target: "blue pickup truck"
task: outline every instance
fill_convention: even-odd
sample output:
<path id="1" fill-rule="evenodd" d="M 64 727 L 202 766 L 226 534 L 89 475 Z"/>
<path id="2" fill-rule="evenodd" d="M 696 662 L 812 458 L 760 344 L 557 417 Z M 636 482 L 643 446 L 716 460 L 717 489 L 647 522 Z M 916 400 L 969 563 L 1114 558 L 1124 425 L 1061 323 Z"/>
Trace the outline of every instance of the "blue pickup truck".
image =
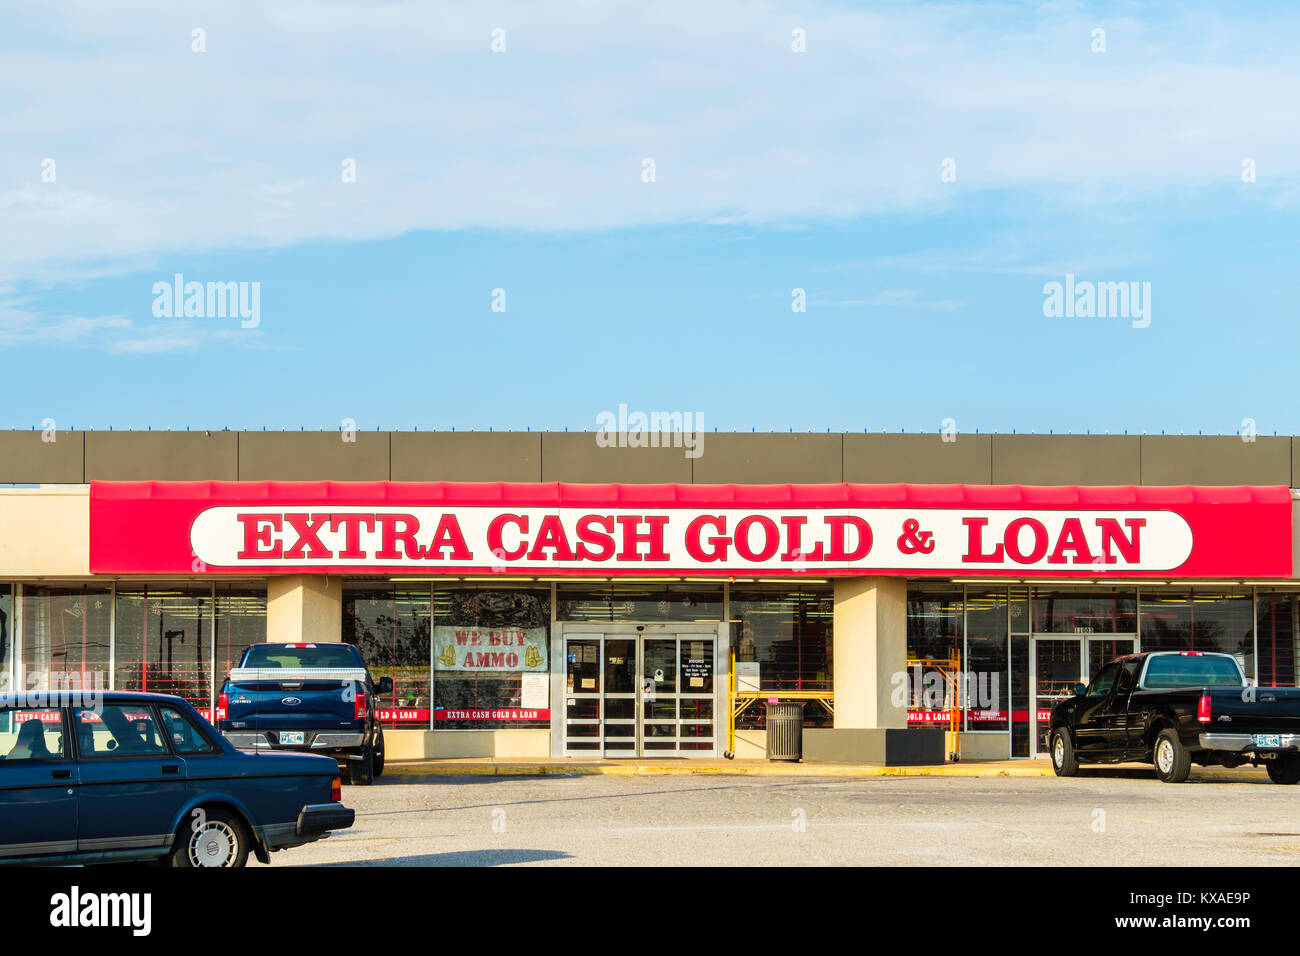
<path id="1" fill-rule="evenodd" d="M 233 745 L 241 749 L 302 751 L 334 757 L 350 783 L 368 785 L 384 771 L 384 736 L 372 705 L 380 695 L 392 692 L 393 682 L 388 676 L 375 683 L 355 645 L 323 643 L 271 643 L 250 645 L 220 690 L 216 716 L 217 727 Z"/>
<path id="2" fill-rule="evenodd" d="M 270 852 L 313 841 L 354 824 L 354 811 L 342 805 L 337 767 L 331 760 L 300 754 L 268 755 L 241 753 L 229 744 L 186 700 L 166 695 L 106 691 L 91 701 L 81 694 L 53 695 L 36 703 L 23 695 L 0 695 L 0 864 L 95 863 L 129 861 L 165 861 L 179 867 L 241 867 L 251 854 L 267 864 Z"/>

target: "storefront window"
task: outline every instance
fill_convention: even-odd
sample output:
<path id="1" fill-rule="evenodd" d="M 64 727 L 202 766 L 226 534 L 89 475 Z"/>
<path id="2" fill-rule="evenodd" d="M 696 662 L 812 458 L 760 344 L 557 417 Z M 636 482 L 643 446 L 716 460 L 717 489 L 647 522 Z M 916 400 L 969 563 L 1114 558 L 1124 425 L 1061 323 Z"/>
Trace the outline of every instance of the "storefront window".
<path id="1" fill-rule="evenodd" d="M 1225 653 L 1235 655 L 1248 676 L 1254 676 L 1253 599 L 1249 592 L 1223 592 L 1194 589 L 1150 590 L 1141 590 L 1141 650 L 1146 651 L 1194 650 Z"/>
<path id="2" fill-rule="evenodd" d="M 265 586 L 254 589 L 241 588 L 231 584 L 217 584 L 215 590 L 216 626 L 216 672 L 218 682 L 224 681 L 231 668 L 239 663 L 248 646 L 266 642 L 267 605 L 267 591 Z"/>
<path id="3" fill-rule="evenodd" d="M 550 668 L 550 587 L 465 587 L 436 588 L 433 599 L 434 707 L 435 729 L 485 729 L 548 728 L 550 720 L 549 672 Z"/>
<path id="4" fill-rule="evenodd" d="M 112 601 L 110 588 L 87 584 L 58 587 L 22 586 L 22 615 L 21 622 L 22 673 L 17 677 L 19 689 L 107 689 L 110 685 L 109 674 Z"/>
<path id="5" fill-rule="evenodd" d="M 776 587 L 733 587 L 730 594 L 731 642 L 738 661 L 758 664 L 759 689 L 764 691 L 833 689 L 832 646 L 833 599 L 831 586 Z M 806 727 L 832 726 L 832 720 L 825 708 L 815 701 L 807 701 L 804 712 Z M 737 729 L 757 729 L 765 726 L 762 706 L 751 705 L 737 720 Z"/>
<path id="6" fill-rule="evenodd" d="M 342 642 L 356 645 L 375 681 L 385 676 L 393 678 L 394 690 L 375 705 L 379 719 L 384 726 L 416 729 L 429 727 L 431 715 L 430 698 L 430 589 L 426 586 L 344 584 Z"/>
<path id="7" fill-rule="evenodd" d="M 1133 588 L 1079 590 L 1034 590 L 1032 604 L 1032 629 L 1036 633 L 1089 634 L 1103 634 L 1112 633 L 1131 634 L 1137 631 L 1136 610 L 1136 594 Z"/>
<path id="8" fill-rule="evenodd" d="M 211 624 L 211 586 L 183 587 L 129 585 L 117 589 L 115 667 L 116 689 L 171 694 L 184 698 L 206 715 L 210 715 L 212 691 Z M 28 611 L 24 603 L 24 621 Z"/>
<path id="9" fill-rule="evenodd" d="M 12 631 L 13 613 L 13 584 L 0 584 L 0 693 L 18 689 L 15 679 Z"/>
<path id="10" fill-rule="evenodd" d="M 966 656 L 962 668 L 966 707 L 966 729 L 973 731 L 1006 731 L 1008 727 L 1008 593 L 1005 588 L 987 591 L 969 591 L 966 596 Z"/>
<path id="11" fill-rule="evenodd" d="M 936 588 L 920 585 L 909 586 L 907 598 L 907 656 L 909 661 L 936 661 L 957 659 L 962 645 L 963 593 L 961 588 Z M 908 669 L 908 722 L 910 727 L 946 726 L 952 701 L 947 678 L 935 668 L 928 668 L 922 665 Z"/>
<path id="12" fill-rule="evenodd" d="M 557 590 L 557 619 L 561 621 L 593 621 L 696 622 L 719 621 L 722 616 L 722 587 L 718 585 L 671 582 L 647 584 L 626 584 L 616 582 L 606 585 L 558 585 Z"/>
<path id="13" fill-rule="evenodd" d="M 1297 662 L 1300 658 L 1300 594 L 1293 592 L 1269 592 L 1259 591 L 1257 597 L 1258 619 L 1257 639 L 1258 655 L 1258 679 L 1261 686 L 1298 686 Z"/>

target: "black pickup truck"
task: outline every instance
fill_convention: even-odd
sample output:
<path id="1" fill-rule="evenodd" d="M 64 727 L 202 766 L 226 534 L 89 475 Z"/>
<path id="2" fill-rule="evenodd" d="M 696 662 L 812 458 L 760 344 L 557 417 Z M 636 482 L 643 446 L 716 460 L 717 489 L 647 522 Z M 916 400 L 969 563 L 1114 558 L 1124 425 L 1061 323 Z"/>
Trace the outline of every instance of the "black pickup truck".
<path id="1" fill-rule="evenodd" d="M 1224 654 L 1185 651 L 1144 653 L 1117 658 L 1100 669 L 1089 685 L 1075 685 L 1075 696 L 1059 703 L 1052 711 L 1049 734 L 1051 759 L 1057 776 L 1074 776 L 1081 763 L 1152 762 L 1159 780 L 1177 783 L 1187 780 L 1192 762 L 1205 766 L 1265 765 L 1271 781 L 1282 784 L 1300 783 L 1300 688 L 1255 687 L 1248 683 L 1234 657 Z"/>
<path id="2" fill-rule="evenodd" d="M 378 696 L 392 691 L 392 679 L 384 676 L 376 685 L 355 645 L 321 642 L 317 643 L 256 644 L 249 647 L 220 690 L 215 723 L 218 729 L 236 748 L 252 750 L 298 750 L 335 757 L 344 776 L 353 784 L 367 785 L 383 772 L 385 753 L 383 731 L 373 708 Z"/>

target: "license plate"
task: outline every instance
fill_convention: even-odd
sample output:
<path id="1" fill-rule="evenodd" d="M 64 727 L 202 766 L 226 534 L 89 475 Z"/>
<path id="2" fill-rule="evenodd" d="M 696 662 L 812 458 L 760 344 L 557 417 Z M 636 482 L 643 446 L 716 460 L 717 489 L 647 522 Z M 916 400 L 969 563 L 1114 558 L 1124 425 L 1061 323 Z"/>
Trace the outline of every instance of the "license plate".
<path id="1" fill-rule="evenodd" d="M 1281 739 L 1280 735 L 1253 735 L 1253 741 L 1256 747 L 1272 747 L 1276 748 L 1281 746 Z"/>
<path id="2" fill-rule="evenodd" d="M 302 745 L 305 741 L 305 737 L 304 732 L 279 732 L 279 743 L 282 745 Z"/>

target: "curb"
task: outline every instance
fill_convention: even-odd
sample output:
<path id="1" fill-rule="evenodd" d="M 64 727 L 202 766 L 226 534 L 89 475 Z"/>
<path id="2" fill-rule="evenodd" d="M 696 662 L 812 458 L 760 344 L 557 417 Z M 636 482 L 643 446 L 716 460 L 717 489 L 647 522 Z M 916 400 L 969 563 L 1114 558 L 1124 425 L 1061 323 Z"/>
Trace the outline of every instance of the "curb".
<path id="1" fill-rule="evenodd" d="M 385 768 L 385 776 L 577 776 L 581 775 L 626 776 L 738 775 L 844 777 L 931 776 L 975 777 L 1035 777 L 1054 776 L 1050 767 L 1004 768 L 981 768 L 970 766 L 888 767 L 803 764 L 781 765 L 695 766 L 598 765 L 588 764 L 431 764 L 420 762 L 404 764 L 390 762 Z"/>
<path id="2" fill-rule="evenodd" d="M 898 767 L 860 765 L 792 763 L 788 764 L 689 765 L 685 766 L 624 764 L 448 763 L 411 762 L 389 762 L 385 768 L 385 777 L 492 776 L 506 777 L 529 776 L 573 777 L 578 776 L 777 776 L 862 778 L 885 777 L 1033 778 L 1055 777 L 1050 765 L 1038 766 L 1036 761 L 1023 767 L 981 766 L 974 764 Z M 1225 782 L 1262 783 L 1268 780 L 1259 773 L 1217 768 L 1199 768 L 1198 778 Z M 1124 776 L 1156 779 L 1150 768 L 1116 768 Z M 1091 775 L 1086 772 L 1075 780 L 1087 780 Z"/>

